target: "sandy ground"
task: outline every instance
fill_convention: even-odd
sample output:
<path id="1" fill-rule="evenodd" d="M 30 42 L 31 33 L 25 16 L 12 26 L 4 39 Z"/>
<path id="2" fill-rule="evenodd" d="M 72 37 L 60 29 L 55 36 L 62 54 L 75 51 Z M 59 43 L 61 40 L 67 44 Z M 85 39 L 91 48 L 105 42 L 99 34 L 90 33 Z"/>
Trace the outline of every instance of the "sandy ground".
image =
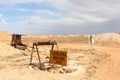
<path id="1" fill-rule="evenodd" d="M 120 48 L 104 48 L 101 50 L 103 50 L 110 54 L 111 56 L 110 60 L 107 64 L 106 62 L 105 65 L 99 69 L 98 68 L 98 73 L 97 74 L 101 79 L 102 80 L 120 80 L 120 66 L 119 68 L 120 64 L 119 61 L 120 63 L 120 57 L 119 52 L 120 54 Z M 102 75 L 99 75 L 100 74 Z"/>
<path id="2" fill-rule="evenodd" d="M 74 43 L 60 43 L 62 44 L 58 44 L 60 49 L 63 50 L 67 50 L 68 52 L 68 66 L 64 68 L 66 68 L 67 72 L 63 71 L 63 67 L 62 67 L 58 69 L 46 70 L 42 71 L 37 68 L 38 67 L 33 67 L 32 70 L 29 68 L 29 62 L 30 58 L 31 48 L 29 48 L 24 52 L 23 52 L 19 50 L 14 54 L 8 55 L 9 51 L 6 52 L 8 52 L 6 56 L 4 52 L 4 55 L 2 56 L 0 56 L 0 80 L 120 80 L 120 60 L 120 56 L 119 51 L 120 53 L 120 47 L 118 46 L 111 47 L 93 46 L 93 50 L 92 54 L 90 49 L 91 49 L 90 45 L 86 44 Z M 40 47 L 40 53 L 42 60 L 43 61 L 47 61 L 45 58 L 49 53 L 50 48 L 46 46 L 44 47 Z M 33 60 L 36 61 L 36 59 Z M 0 54 L 2 55 L 2 53 Z"/>
<path id="3" fill-rule="evenodd" d="M 109 44 L 113 47 L 108 47 L 98 46 L 94 46 L 93 44 L 93 49 L 99 50 L 108 54 L 109 56 L 109 58 L 102 62 L 102 66 L 101 64 L 97 66 L 99 66 L 99 69 L 98 67 L 95 74 L 92 78 L 92 79 L 89 78 L 88 80 L 120 80 L 120 66 L 119 68 L 120 64 L 119 61 L 120 63 L 120 53 L 119 55 L 120 51 L 120 46 L 119 45 L 115 45 L 114 48 L 112 44 Z M 88 46 L 84 44 L 76 44 L 78 45 L 74 44 L 74 48 L 85 48 L 83 49 L 88 48 Z M 70 46 L 69 44 L 68 46 Z M 90 49 L 90 46 L 89 47 Z"/>

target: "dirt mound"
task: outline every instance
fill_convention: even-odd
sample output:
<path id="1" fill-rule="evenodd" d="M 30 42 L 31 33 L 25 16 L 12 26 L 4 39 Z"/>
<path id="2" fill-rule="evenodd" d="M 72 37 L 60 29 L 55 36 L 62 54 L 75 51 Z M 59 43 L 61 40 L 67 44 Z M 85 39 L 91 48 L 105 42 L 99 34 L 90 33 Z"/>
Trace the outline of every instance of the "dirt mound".
<path id="1" fill-rule="evenodd" d="M 116 33 L 105 33 L 103 34 L 95 35 L 94 38 L 95 42 L 100 42 L 98 41 L 107 42 L 116 42 L 120 43 L 120 35 Z"/>
<path id="2" fill-rule="evenodd" d="M 1 31 L 0 32 L 0 42 L 4 42 L 9 44 L 11 39 L 11 34 L 9 32 Z"/>
<path id="3" fill-rule="evenodd" d="M 20 54 L 20 50 L 18 50 L 11 46 L 5 43 L 0 43 L 0 56 L 8 56 L 16 54 Z"/>

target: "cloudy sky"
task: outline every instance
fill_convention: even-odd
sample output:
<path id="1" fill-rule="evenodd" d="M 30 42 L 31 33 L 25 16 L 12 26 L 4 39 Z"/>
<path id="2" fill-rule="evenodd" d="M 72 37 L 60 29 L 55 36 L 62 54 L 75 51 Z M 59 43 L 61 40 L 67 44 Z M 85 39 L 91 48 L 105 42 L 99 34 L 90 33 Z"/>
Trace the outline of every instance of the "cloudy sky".
<path id="1" fill-rule="evenodd" d="M 120 0 L 0 0 L 0 30 L 3 31 L 8 31 L 12 33 L 35 34 L 94 34 L 98 33 L 115 32 L 120 32 Z"/>

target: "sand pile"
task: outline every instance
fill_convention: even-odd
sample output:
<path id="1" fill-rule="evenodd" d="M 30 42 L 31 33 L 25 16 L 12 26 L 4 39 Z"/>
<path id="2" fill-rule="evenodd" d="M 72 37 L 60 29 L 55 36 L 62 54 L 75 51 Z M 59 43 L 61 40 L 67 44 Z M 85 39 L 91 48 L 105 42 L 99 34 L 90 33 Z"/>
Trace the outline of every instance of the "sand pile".
<path id="1" fill-rule="evenodd" d="M 116 42 L 120 43 L 120 35 L 116 33 L 105 33 L 103 34 L 95 35 L 94 38 L 95 42 L 100 42 L 98 41 L 107 42 Z"/>
<path id="2" fill-rule="evenodd" d="M 5 43 L 0 43 L 0 56 L 8 56 L 16 54 L 20 54 L 20 50 L 16 49 L 13 47 Z"/>
<path id="3" fill-rule="evenodd" d="M 8 32 L 2 31 L 0 31 L 0 40 L 10 40 L 12 38 L 10 36 L 12 35 Z"/>

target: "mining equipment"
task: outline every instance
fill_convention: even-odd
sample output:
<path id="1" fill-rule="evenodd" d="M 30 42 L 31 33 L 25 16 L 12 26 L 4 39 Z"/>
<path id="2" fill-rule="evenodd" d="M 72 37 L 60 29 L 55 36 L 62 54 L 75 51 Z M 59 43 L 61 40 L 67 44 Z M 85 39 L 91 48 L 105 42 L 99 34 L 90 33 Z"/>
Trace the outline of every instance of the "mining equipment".
<path id="1" fill-rule="evenodd" d="M 10 45 L 14 47 L 15 48 L 22 50 L 28 49 L 27 48 L 27 46 L 21 42 L 21 36 L 23 35 L 19 34 L 12 34 L 12 39 Z"/>

